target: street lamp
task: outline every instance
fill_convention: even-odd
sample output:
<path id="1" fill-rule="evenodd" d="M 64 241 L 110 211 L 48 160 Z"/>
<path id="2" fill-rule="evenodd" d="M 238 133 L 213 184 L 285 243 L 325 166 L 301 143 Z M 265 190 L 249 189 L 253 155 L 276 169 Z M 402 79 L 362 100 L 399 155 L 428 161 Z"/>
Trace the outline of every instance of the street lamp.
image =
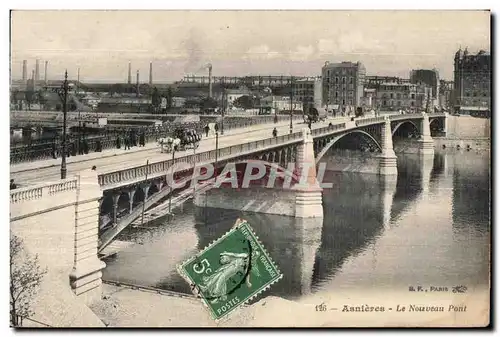
<path id="1" fill-rule="evenodd" d="M 169 204 L 169 215 L 173 214 L 171 212 L 172 198 L 173 192 L 173 188 L 174 187 L 170 186 Z M 172 150 L 172 166 L 170 167 L 174 167 L 175 151 L 175 146 Z M 172 170 L 172 181 L 175 177 L 174 176 L 174 172 Z"/>
<path id="2" fill-rule="evenodd" d="M 291 87 L 290 94 L 290 134 L 292 134 L 293 130 L 293 109 L 292 105 L 293 101 L 293 75 L 290 80 Z"/>
<path id="3" fill-rule="evenodd" d="M 227 93 L 226 89 L 224 89 L 223 97 L 224 97 L 223 101 L 222 112 L 221 129 L 221 135 L 224 135 L 224 121 L 225 111 L 226 107 Z"/>
<path id="4" fill-rule="evenodd" d="M 61 179 L 66 179 L 67 170 L 66 165 L 66 134 L 67 112 L 67 106 L 68 84 L 68 80 L 67 82 L 68 74 L 66 69 L 65 74 L 65 79 L 61 88 L 57 91 L 60 98 L 62 102 L 63 112 L 63 130 L 61 143 L 62 151 L 61 171 Z"/>
<path id="5" fill-rule="evenodd" d="M 217 169 L 218 155 L 218 131 L 216 131 L 216 145 L 215 160 L 215 169 Z"/>

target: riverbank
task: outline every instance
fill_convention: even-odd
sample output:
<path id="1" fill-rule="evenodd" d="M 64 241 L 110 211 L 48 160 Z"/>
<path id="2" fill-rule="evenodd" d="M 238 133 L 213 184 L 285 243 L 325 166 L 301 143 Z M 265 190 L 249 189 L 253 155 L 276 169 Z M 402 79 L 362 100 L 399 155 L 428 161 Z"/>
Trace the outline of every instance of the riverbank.
<path id="1" fill-rule="evenodd" d="M 273 296 L 265 297 L 253 304 L 238 309 L 227 318 L 218 323 L 213 320 L 199 299 L 187 295 L 136 289 L 130 287 L 105 284 L 103 288 L 103 300 L 91 308 L 107 327 L 284 327 L 442 327 L 451 326 L 460 327 L 487 326 L 489 319 L 489 302 L 488 289 L 471 289 L 469 294 L 461 295 L 450 292 L 427 294 L 388 290 L 389 293 L 399 295 L 388 297 L 386 292 L 372 292 L 365 290 L 342 291 L 334 296 L 319 299 L 315 296 L 296 302 Z M 345 306 L 354 308 L 352 311 L 345 310 Z M 433 308 L 437 310 L 426 311 L 425 308 Z M 456 311 L 460 308 L 466 308 L 465 311 Z M 390 299 L 398 297 L 398 302 Z M 364 307 L 369 307 L 365 310 L 357 310 Z"/>

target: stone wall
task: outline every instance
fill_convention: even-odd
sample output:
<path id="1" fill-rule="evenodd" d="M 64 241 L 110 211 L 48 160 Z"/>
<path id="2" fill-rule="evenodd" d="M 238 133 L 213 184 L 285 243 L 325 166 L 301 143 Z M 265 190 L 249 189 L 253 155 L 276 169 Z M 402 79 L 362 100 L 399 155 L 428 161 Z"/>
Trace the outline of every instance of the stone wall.
<path id="1" fill-rule="evenodd" d="M 103 324 L 86 305 L 93 301 L 100 300 L 100 290 L 101 284 L 100 271 L 105 265 L 97 259 L 97 222 L 90 215 L 95 206 L 97 217 L 98 201 L 94 200 L 100 192 L 92 189 L 97 183 L 97 175 L 93 171 L 76 178 L 71 178 L 55 183 L 41 184 L 11 191 L 10 214 L 10 228 L 13 233 L 23 239 L 25 249 L 28 253 L 38 255 L 41 267 L 48 268 L 39 292 L 34 300 L 35 315 L 31 318 L 50 326 L 58 327 L 103 326 Z M 76 273 L 91 275 L 92 281 L 88 282 L 80 278 L 80 282 L 91 284 L 86 294 L 78 294 L 77 289 L 83 288 L 71 286 L 70 275 Z M 86 220 L 89 235 L 82 236 L 78 225 Z M 29 326 L 30 321 L 25 320 L 24 325 Z M 88 208 L 86 213 L 82 211 L 82 207 Z M 96 236 L 91 234 L 95 226 Z"/>
<path id="2" fill-rule="evenodd" d="M 490 137 L 491 127 L 491 119 L 487 118 L 480 118 L 468 116 L 451 116 L 449 115 L 446 120 L 447 138 L 477 138 Z"/>
<path id="3" fill-rule="evenodd" d="M 198 193 L 194 200 L 195 205 L 201 207 L 205 207 L 229 209 L 270 214 L 274 214 L 288 216 L 295 216 L 295 192 L 291 190 L 284 190 L 261 188 L 235 189 L 229 188 L 215 188 L 203 193 Z"/>
<path id="4" fill-rule="evenodd" d="M 351 172 L 362 173 L 379 174 L 379 159 L 375 153 L 357 151 L 336 149 L 335 151 L 331 150 L 320 160 L 320 163 L 325 162 L 327 171 L 344 172 Z"/>

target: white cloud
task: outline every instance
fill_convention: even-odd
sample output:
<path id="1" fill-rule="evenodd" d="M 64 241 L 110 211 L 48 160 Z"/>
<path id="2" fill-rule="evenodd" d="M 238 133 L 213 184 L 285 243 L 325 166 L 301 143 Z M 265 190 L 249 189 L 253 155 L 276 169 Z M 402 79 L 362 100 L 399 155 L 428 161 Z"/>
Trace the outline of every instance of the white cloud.
<path id="1" fill-rule="evenodd" d="M 289 56 L 291 60 L 298 61 L 304 61 L 308 60 L 314 55 L 315 51 L 313 46 L 309 45 L 310 46 L 298 46 L 295 51 L 290 52 Z"/>
<path id="2" fill-rule="evenodd" d="M 266 45 L 261 45 L 257 46 L 254 46 L 248 49 L 245 56 L 244 55 L 244 59 L 273 59 L 279 57 L 279 53 L 275 51 L 273 51 Z"/>
<path id="3" fill-rule="evenodd" d="M 320 55 L 333 54 L 337 52 L 338 52 L 338 47 L 336 42 L 332 40 L 326 39 L 319 39 L 318 42 L 317 48 Z"/>

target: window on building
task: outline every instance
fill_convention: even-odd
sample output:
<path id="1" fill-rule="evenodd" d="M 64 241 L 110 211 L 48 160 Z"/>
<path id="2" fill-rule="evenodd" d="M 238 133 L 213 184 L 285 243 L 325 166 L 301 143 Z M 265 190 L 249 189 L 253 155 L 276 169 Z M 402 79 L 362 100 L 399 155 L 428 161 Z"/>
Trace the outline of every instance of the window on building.
<path id="1" fill-rule="evenodd" d="M 383 106 L 387 106 L 387 101 L 385 100 L 383 100 Z"/>
<path id="2" fill-rule="evenodd" d="M 350 77 L 349 79 L 349 83 L 352 84 L 353 82 L 353 77 Z"/>
<path id="3" fill-rule="evenodd" d="M 397 93 L 397 99 L 401 99 L 401 94 L 399 93 Z"/>
<path id="4" fill-rule="evenodd" d="M 345 105 L 345 99 L 342 99 L 342 105 Z"/>
<path id="5" fill-rule="evenodd" d="M 392 93 L 390 93 L 390 97 L 391 99 L 394 98 L 394 94 Z"/>
<path id="6" fill-rule="evenodd" d="M 415 94 L 411 94 L 411 99 L 415 99 Z"/>
<path id="7" fill-rule="evenodd" d="M 398 101 L 397 104 L 399 106 L 401 106 L 401 101 Z"/>
<path id="8" fill-rule="evenodd" d="M 342 83 L 345 84 L 346 82 L 346 77 L 343 77 L 342 79 Z"/>
<path id="9" fill-rule="evenodd" d="M 338 95 L 338 91 L 335 92 L 335 97 L 336 97 L 340 96 Z"/>
<path id="10" fill-rule="evenodd" d="M 415 104 L 415 102 L 413 100 L 411 103 L 412 108 Z"/>
<path id="11" fill-rule="evenodd" d="M 335 83 L 339 83 L 339 78 L 337 77 L 335 77 Z"/>

